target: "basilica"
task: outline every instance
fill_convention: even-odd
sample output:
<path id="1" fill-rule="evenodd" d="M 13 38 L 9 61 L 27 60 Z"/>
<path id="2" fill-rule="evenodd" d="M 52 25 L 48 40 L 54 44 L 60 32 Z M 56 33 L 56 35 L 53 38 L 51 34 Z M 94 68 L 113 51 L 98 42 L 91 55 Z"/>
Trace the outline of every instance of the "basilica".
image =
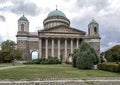
<path id="1" fill-rule="evenodd" d="M 32 58 L 32 53 L 33 51 L 37 51 L 38 53 L 38 58 L 45 57 L 43 58 L 47 58 L 50 56 L 54 57 L 58 57 L 59 60 L 62 55 L 63 57 L 63 62 L 67 61 L 70 56 L 74 51 L 76 49 L 78 49 L 81 44 L 82 41 L 88 42 L 90 46 L 95 49 L 95 50 L 99 55 L 100 53 L 100 40 L 99 29 L 99 25 L 93 18 L 88 25 L 88 33 L 85 32 L 77 28 L 73 27 L 70 26 L 70 21 L 65 14 L 61 11 L 57 9 L 52 11 L 51 12 L 47 14 L 49 15 L 44 19 L 43 23 L 43 27 L 44 26 L 42 30 L 38 30 L 37 32 L 29 32 L 29 22 L 27 18 L 23 15 L 23 16 L 19 18 L 18 23 L 18 31 L 16 36 L 17 38 L 17 48 L 21 50 L 22 52 L 22 60 L 31 60 Z"/>

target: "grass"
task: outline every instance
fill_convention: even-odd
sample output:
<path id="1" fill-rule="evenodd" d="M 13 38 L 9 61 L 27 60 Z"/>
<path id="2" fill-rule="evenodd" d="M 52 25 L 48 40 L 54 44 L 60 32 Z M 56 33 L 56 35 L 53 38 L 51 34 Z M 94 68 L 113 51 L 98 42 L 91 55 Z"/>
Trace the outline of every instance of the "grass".
<path id="1" fill-rule="evenodd" d="M 98 70 L 80 70 L 76 68 L 74 68 L 70 65 L 63 64 L 61 65 L 27 65 L 23 67 L 20 67 L 3 70 L 0 70 L 0 79 L 11 79 L 16 80 L 25 79 L 32 80 L 42 78 L 40 79 L 53 78 L 80 78 L 84 79 L 88 77 L 120 77 L 120 74 L 111 72 L 104 71 Z"/>

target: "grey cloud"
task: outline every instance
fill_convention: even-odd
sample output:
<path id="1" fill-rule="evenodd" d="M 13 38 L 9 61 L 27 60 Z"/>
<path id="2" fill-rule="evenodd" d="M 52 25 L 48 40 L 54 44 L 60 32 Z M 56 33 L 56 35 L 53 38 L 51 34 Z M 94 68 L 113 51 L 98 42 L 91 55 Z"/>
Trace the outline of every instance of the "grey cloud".
<path id="1" fill-rule="evenodd" d="M 24 14 L 32 16 L 36 16 L 40 13 L 40 9 L 36 6 L 37 5 L 33 3 L 28 0 L 12 0 L 13 6 L 11 10 L 13 13 L 18 14 Z"/>
<path id="2" fill-rule="evenodd" d="M 103 8 L 107 7 L 109 3 L 108 0 L 77 0 L 76 4 L 78 4 L 75 6 L 79 7 L 83 8 L 81 7 L 86 7 L 95 6 L 97 10 L 103 9 Z"/>
<path id="3" fill-rule="evenodd" d="M 10 0 L 0 0 L 0 3 L 4 3 Z"/>
<path id="4" fill-rule="evenodd" d="M 101 48 L 110 48 L 108 44 L 108 43 L 112 42 L 111 43 L 117 42 L 118 44 L 120 41 L 120 36 L 119 38 L 120 34 L 120 27 L 119 23 L 120 17 L 119 19 L 120 16 L 116 14 L 112 15 L 114 14 L 108 14 L 110 15 L 99 17 L 100 16 L 95 16 L 98 17 L 94 19 L 99 23 L 99 28 L 101 39 Z M 91 20 L 91 17 L 90 16 L 86 16 L 86 17 L 79 18 L 77 17 L 71 20 L 72 22 L 72 26 L 77 28 L 81 30 L 86 31 L 88 34 L 88 25 Z M 106 50 L 101 50 L 103 51 L 107 50 L 105 49 Z"/>
<path id="5" fill-rule="evenodd" d="M 6 20 L 4 16 L 2 15 L 0 15 L 0 21 L 1 21 L 5 22 Z"/>

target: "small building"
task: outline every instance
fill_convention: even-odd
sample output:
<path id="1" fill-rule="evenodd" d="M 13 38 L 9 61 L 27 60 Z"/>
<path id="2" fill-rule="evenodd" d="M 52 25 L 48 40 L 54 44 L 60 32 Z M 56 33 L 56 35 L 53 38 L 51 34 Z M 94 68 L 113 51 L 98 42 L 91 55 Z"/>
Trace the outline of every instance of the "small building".
<path id="1" fill-rule="evenodd" d="M 54 57 L 58 57 L 59 60 L 62 55 L 63 59 L 63 63 L 64 62 L 69 58 L 70 54 L 72 54 L 75 49 L 78 49 L 81 44 L 81 43 L 83 40 L 89 43 L 91 47 L 93 47 L 98 54 L 100 54 L 100 40 L 99 29 L 99 25 L 93 18 L 92 20 L 88 25 L 88 34 L 85 32 L 77 28 L 71 27 L 70 25 L 70 21 L 63 12 L 57 9 L 55 10 L 50 12 L 46 18 L 45 18 L 43 22 L 43 26 L 44 26 L 42 30 L 38 30 L 38 32 L 29 32 L 29 22 L 27 18 L 23 15 L 18 21 L 18 31 L 16 36 L 17 38 L 17 46 L 22 52 L 22 59 L 24 60 L 28 60 L 32 59 L 31 53 L 34 51 L 38 51 L 39 56 L 38 58 L 44 57 L 47 58 L 50 56 Z"/>

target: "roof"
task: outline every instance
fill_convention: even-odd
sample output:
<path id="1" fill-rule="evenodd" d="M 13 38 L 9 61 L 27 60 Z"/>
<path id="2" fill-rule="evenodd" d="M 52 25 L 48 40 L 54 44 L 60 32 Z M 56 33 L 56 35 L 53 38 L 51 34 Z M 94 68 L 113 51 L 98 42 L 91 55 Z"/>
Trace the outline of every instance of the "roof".
<path id="1" fill-rule="evenodd" d="M 98 24 L 93 18 L 89 24 Z"/>
<path id="2" fill-rule="evenodd" d="M 56 29 L 57 30 L 59 28 L 64 27 L 70 30 L 74 30 L 74 32 L 70 32 L 62 30 L 63 31 L 55 31 L 53 32 L 59 33 L 70 33 L 74 34 L 78 33 L 76 34 L 81 33 L 84 35 L 87 33 L 81 30 L 78 30 L 78 29 L 66 26 L 62 25 L 59 26 L 56 26 L 51 28 L 40 30 L 38 31 L 41 32 L 51 32 L 53 31 L 49 31 L 52 30 Z"/>
<path id="3" fill-rule="evenodd" d="M 20 18 L 19 20 L 28 21 L 26 17 L 24 15 L 21 17 Z"/>
<path id="4" fill-rule="evenodd" d="M 48 17 L 57 16 L 65 17 L 66 18 L 65 14 L 61 11 L 57 9 L 53 11 L 51 11 L 48 15 Z"/>

